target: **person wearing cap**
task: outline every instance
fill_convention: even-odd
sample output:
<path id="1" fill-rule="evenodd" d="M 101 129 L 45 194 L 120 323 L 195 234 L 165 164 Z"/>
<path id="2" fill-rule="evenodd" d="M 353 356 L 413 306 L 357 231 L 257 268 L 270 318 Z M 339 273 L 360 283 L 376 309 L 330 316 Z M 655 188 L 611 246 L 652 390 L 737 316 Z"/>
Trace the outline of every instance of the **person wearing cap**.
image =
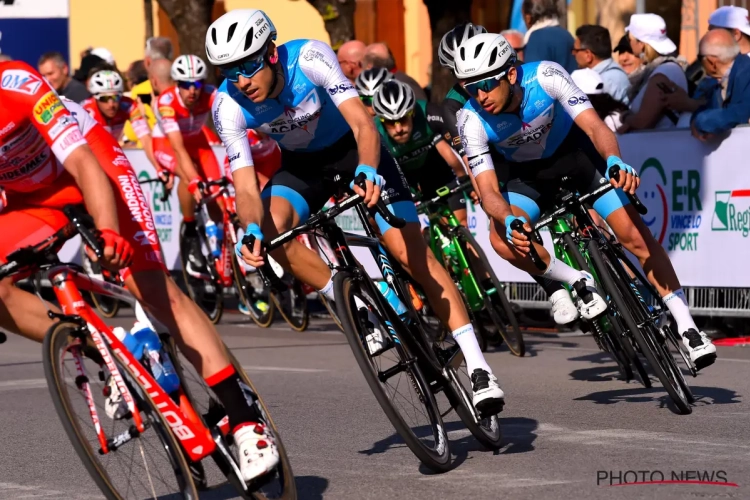
<path id="1" fill-rule="evenodd" d="M 608 30 L 602 26 L 596 25 L 583 25 L 576 30 L 576 38 L 574 44 L 573 53 L 579 68 L 590 68 L 600 75 L 604 85 L 604 93 L 611 95 L 616 100 L 629 104 L 627 95 L 630 85 L 627 74 L 611 57 L 611 38 Z"/>
<path id="2" fill-rule="evenodd" d="M 750 54 L 750 15 L 747 9 L 735 6 L 723 6 L 714 11 L 709 18 L 709 30 L 720 28 L 728 30 L 733 36 L 739 47 L 740 53 L 746 55 Z"/>
<path id="3" fill-rule="evenodd" d="M 616 99 L 605 90 L 605 83 L 601 75 L 596 71 L 589 68 L 575 70 L 571 75 L 573 81 L 587 96 L 594 109 L 605 124 L 614 132 L 622 125 L 621 120 L 621 115 L 629 110 L 628 106 L 621 101 Z"/>
<path id="4" fill-rule="evenodd" d="M 630 19 L 630 24 L 626 29 L 634 55 L 644 59 L 646 63 L 643 70 L 631 76 L 631 87 L 628 94 L 630 101 L 630 114 L 625 115 L 620 132 L 659 128 L 669 128 L 677 125 L 679 117 L 667 109 L 661 98 L 662 92 L 659 85 L 677 86 L 687 92 L 688 85 L 684 70 L 687 62 L 673 56 L 677 49 L 676 45 L 667 37 L 665 19 L 655 14 L 633 14 Z"/>
<path id="5" fill-rule="evenodd" d="M 641 69 L 643 66 L 643 62 L 640 57 L 635 56 L 631 47 L 628 34 L 625 33 L 613 50 L 618 56 L 617 62 L 626 74 L 629 76 Z"/>
<path id="6" fill-rule="evenodd" d="M 102 47 L 91 49 L 90 53 L 101 58 L 103 60 L 108 64 L 116 67 L 116 63 L 114 57 L 111 52 L 107 49 Z"/>

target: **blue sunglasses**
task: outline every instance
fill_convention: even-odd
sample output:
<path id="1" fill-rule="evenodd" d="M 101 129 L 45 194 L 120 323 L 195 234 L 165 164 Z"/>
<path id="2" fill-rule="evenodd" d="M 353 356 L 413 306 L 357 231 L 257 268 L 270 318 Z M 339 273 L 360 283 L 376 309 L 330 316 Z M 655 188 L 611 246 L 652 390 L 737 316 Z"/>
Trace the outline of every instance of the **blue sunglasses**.
<path id="1" fill-rule="evenodd" d="M 480 89 L 483 93 L 487 93 L 493 90 L 499 86 L 503 77 L 508 73 L 504 72 L 500 74 L 471 84 L 466 84 L 464 88 L 469 94 L 476 97 Z"/>
<path id="2" fill-rule="evenodd" d="M 220 68 L 221 74 L 228 80 L 232 82 L 238 82 L 240 76 L 247 78 L 251 78 L 263 68 L 265 64 L 265 57 L 263 55 L 258 58 L 247 60 L 235 65 Z"/>
<path id="3" fill-rule="evenodd" d="M 198 90 L 201 90 L 205 84 L 204 81 L 200 80 L 198 81 L 181 81 L 177 82 L 178 87 L 183 89 L 188 90 L 192 87 L 194 87 Z"/>

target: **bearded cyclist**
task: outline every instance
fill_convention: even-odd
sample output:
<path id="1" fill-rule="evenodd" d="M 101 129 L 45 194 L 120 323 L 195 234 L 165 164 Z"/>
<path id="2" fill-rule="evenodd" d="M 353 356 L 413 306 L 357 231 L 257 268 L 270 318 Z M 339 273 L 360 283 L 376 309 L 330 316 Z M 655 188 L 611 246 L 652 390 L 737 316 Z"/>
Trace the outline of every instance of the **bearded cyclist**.
<path id="1" fill-rule="evenodd" d="M 456 83 L 448 93 L 442 103 L 445 133 L 445 138 L 454 149 L 463 159 L 468 167 L 468 163 L 457 127 L 457 114 L 471 97 L 460 83 Z M 532 277 L 545 291 L 551 304 L 552 316 L 557 325 L 569 325 L 579 317 L 578 310 L 572 300 L 569 293 L 560 283 L 537 276 L 532 275 Z M 439 60 L 442 66 L 454 70 L 454 55 L 459 46 L 466 40 L 476 35 L 488 32 L 482 26 L 466 23 L 458 25 L 443 36 L 438 49 Z"/>
<path id="2" fill-rule="evenodd" d="M 230 363 L 218 334 L 207 318 L 167 275 L 151 214 L 132 167 L 114 138 L 79 106 L 69 101 L 64 104 L 38 73 L 24 62 L 0 62 L 0 80 L 8 83 L 0 91 L 0 102 L 3 112 L 0 122 L 0 146 L 5 154 L 0 159 L 0 178 L 7 193 L 7 206 L 0 216 L 0 223 L 4 236 L 0 242 L 0 260 L 19 247 L 36 244 L 69 223 L 61 209 L 68 204 L 85 204 L 101 234 L 105 250 L 103 264 L 116 269 L 128 268 L 121 273 L 128 288 L 174 336 L 182 352 L 198 370 L 225 407 L 238 449 L 243 476 L 248 480 L 267 472 L 268 456 L 278 456 L 274 442 L 254 407 L 248 401 L 248 390 Z M 0 282 L 0 295 L 4 307 L 0 308 L 0 327 L 41 343 L 53 322 L 47 315 L 48 307 L 34 295 L 14 287 L 10 278 Z"/>
<path id="3" fill-rule="evenodd" d="M 617 188 L 597 197 L 592 208 L 607 222 L 621 244 L 638 259 L 649 280 L 657 289 L 676 322 L 685 346 L 698 370 L 711 364 L 716 360 L 716 349 L 708 337 L 695 325 L 674 269 L 663 247 L 657 242 L 623 192 L 635 193 L 640 181 L 634 169 L 622 161 L 616 137 L 598 116 L 584 94 L 573 82 L 569 74 L 557 63 L 543 61 L 515 66 L 515 54 L 505 38 L 495 34 L 478 34 L 463 42 L 455 54 L 455 74 L 471 97 L 459 114 L 458 125 L 470 166 L 481 191 L 484 208 L 493 221 L 490 240 L 496 252 L 513 265 L 532 274 L 541 273 L 528 257 L 532 243 L 547 266 L 542 273 L 547 278 L 572 285 L 583 282 L 590 292 L 587 300 L 581 300 L 581 314 L 588 319 L 606 312 L 606 302 L 596 291 L 594 280 L 588 272 L 576 270 L 552 256 L 540 245 L 534 244 L 524 234 L 510 230 L 511 222 L 520 218 L 527 232 L 543 211 L 551 208 L 562 176 L 574 178 L 581 194 L 589 193 L 606 181 L 600 172 Z M 620 167 L 619 182 L 608 178 L 611 166 Z"/>
<path id="4" fill-rule="evenodd" d="M 385 145 L 404 173 L 410 186 L 417 189 L 429 198 L 435 196 L 438 189 L 449 184 L 463 183 L 468 178 L 462 161 L 453 151 L 443 137 L 443 120 L 442 111 L 439 105 L 416 100 L 415 95 L 410 86 L 396 80 L 391 80 L 378 87 L 374 95 L 372 107 L 376 115 L 375 123 Z M 467 212 L 463 193 L 459 192 L 448 197 L 447 203 L 462 225 L 467 226 Z"/>
<path id="5" fill-rule="evenodd" d="M 422 286 L 438 315 L 449 328 L 464 354 L 473 384 L 475 406 L 483 413 L 495 414 L 503 407 L 504 395 L 482 354 L 458 289 L 424 242 L 410 191 L 398 167 L 382 145 L 372 120 L 359 99 L 356 90 L 344 75 L 331 48 L 317 40 L 296 40 L 276 47 L 276 29 L 264 12 L 259 10 L 233 10 L 210 25 L 206 38 L 206 49 L 210 62 L 218 67 L 226 79 L 221 86 L 213 107 L 214 120 L 229 156 L 236 190 L 237 212 L 247 231 L 257 238 L 252 252 L 240 243 L 237 250 L 248 264 L 258 268 L 262 264 L 261 243 L 263 236 L 272 237 L 304 222 L 337 192 L 339 178 L 352 179 L 361 173 L 366 175 L 366 189 L 351 185 L 370 208 L 376 204 L 385 184 L 388 195 L 384 200 L 390 210 L 407 221 L 407 226 L 400 230 L 390 227 L 379 215 L 375 215 L 384 243 L 395 257 Z M 333 298 L 333 274 L 316 253 L 295 240 L 273 252 L 273 258 L 302 281 L 313 286 L 328 298 Z M 282 149 L 282 166 L 260 194 L 246 133 L 247 128 L 256 128 L 276 139 Z"/>
<path id="6" fill-rule="evenodd" d="M 178 193 L 183 220 L 181 239 L 187 246 L 182 249 L 187 255 L 186 271 L 193 277 L 200 278 L 207 276 L 206 261 L 202 253 L 195 217 L 195 202 L 202 198 L 204 181 L 219 180 L 222 176 L 221 169 L 204 133 L 203 128 L 209 115 L 215 94 L 215 87 L 206 84 L 207 66 L 201 58 L 193 55 L 181 55 L 173 62 L 171 68 L 171 78 L 176 84 L 160 93 L 156 102 L 158 124 L 166 137 L 176 160 L 176 174 L 179 178 Z M 213 219 L 221 221 L 221 215 L 217 210 L 216 204 L 212 203 L 209 207 Z M 223 242 L 222 225 L 217 223 L 219 231 L 218 240 Z"/>
<path id="7" fill-rule="evenodd" d="M 373 98 L 378 87 L 387 82 L 393 80 L 393 74 L 385 68 L 381 67 L 375 67 L 361 71 L 355 80 L 355 87 L 359 95 L 360 99 L 371 116 L 375 117 L 375 112 L 373 108 Z"/>

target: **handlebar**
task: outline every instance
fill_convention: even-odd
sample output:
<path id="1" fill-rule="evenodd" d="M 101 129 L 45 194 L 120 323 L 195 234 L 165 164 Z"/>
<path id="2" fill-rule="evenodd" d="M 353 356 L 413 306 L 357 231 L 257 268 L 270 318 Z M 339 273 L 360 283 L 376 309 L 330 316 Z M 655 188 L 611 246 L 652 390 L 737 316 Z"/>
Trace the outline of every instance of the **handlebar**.
<path id="1" fill-rule="evenodd" d="M 460 191 L 464 191 L 468 189 L 473 189 L 470 179 L 464 182 L 449 189 L 447 186 L 443 186 L 436 191 L 438 195 L 430 199 L 415 202 L 415 207 L 418 209 L 424 206 L 429 206 L 430 204 L 437 203 L 441 199 L 452 195 Z"/>
<path id="2" fill-rule="evenodd" d="M 531 243 L 529 256 L 534 264 L 538 269 L 543 271 L 546 270 L 547 266 L 543 261 L 536 250 L 533 244 L 534 240 L 536 239 L 533 234 L 533 231 L 526 231 L 523 226 L 523 222 L 518 219 L 514 219 L 510 226 L 511 230 L 517 231 L 522 234 L 526 235 Z"/>
<path id="3" fill-rule="evenodd" d="M 642 203 L 636 194 L 626 193 L 627 196 L 632 205 L 636 208 L 637 212 L 641 215 L 645 215 L 648 213 L 648 209 Z M 620 168 L 614 164 L 613 166 L 609 168 L 609 177 L 619 182 L 619 176 Z"/>
<path id="4" fill-rule="evenodd" d="M 202 182 L 201 189 L 203 196 L 196 210 L 222 196 L 222 190 L 233 183 L 226 177 L 222 177 L 222 178 L 206 182 Z M 221 188 L 214 193 L 210 193 L 209 190 L 213 187 L 217 187 Z"/>
<path id="5" fill-rule="evenodd" d="M 148 184 L 159 183 L 165 186 L 161 198 L 160 196 L 160 200 L 163 204 L 168 200 L 171 193 L 171 191 L 166 189 L 166 183 L 163 179 L 159 178 L 152 178 L 154 179 L 148 178 L 150 179 L 139 180 L 139 184 Z"/>

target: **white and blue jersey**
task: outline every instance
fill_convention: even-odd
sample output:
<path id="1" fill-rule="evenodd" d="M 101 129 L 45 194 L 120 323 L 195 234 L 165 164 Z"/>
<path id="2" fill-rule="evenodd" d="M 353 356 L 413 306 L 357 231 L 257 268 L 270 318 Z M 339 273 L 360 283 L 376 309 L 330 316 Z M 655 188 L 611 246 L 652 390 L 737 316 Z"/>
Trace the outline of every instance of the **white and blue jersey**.
<path id="1" fill-rule="evenodd" d="M 357 91 L 341 70 L 334 52 L 327 44 L 316 40 L 293 40 L 278 47 L 279 63 L 283 71 L 284 87 L 278 97 L 255 104 L 230 82 L 224 81 L 218 90 L 212 110 L 216 130 L 225 146 L 232 170 L 253 165 L 246 129 L 256 129 L 269 135 L 278 142 L 282 150 L 306 152 L 320 151 L 332 146 L 351 129 L 337 108 L 341 103 L 352 98 L 358 98 Z"/>
<path id="2" fill-rule="evenodd" d="M 584 92 L 577 87 L 568 73 L 557 63 L 545 61 L 521 65 L 518 69 L 518 77 L 524 94 L 519 114 L 504 113 L 493 115 L 485 111 L 475 99 L 470 99 L 458 113 L 458 130 L 474 176 L 484 171 L 494 168 L 489 152 L 492 145 L 509 162 L 524 162 L 550 157 L 566 138 L 576 117 L 584 110 L 593 109 Z"/>

